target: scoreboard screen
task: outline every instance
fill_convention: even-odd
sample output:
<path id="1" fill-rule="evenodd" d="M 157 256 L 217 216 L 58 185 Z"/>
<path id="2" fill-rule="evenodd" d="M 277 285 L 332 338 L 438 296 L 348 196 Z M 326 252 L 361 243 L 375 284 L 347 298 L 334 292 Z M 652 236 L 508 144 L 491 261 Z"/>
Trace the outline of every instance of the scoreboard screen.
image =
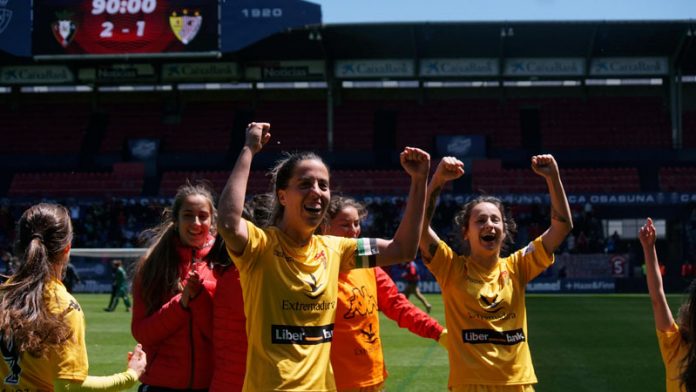
<path id="1" fill-rule="evenodd" d="M 34 5 L 34 26 L 32 35 L 33 55 L 111 55 L 176 53 L 189 52 L 213 52 L 219 50 L 218 39 L 218 0 L 35 0 Z"/>

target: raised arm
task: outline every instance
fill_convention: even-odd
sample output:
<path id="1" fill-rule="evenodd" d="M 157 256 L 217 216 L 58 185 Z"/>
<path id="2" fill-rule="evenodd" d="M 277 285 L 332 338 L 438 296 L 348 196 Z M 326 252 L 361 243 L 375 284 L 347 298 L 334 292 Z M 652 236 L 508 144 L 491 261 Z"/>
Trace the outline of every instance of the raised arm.
<path id="1" fill-rule="evenodd" d="M 639 237 L 644 254 L 646 266 L 647 283 L 654 314 L 656 329 L 663 331 L 671 331 L 674 323 L 672 314 L 667 302 L 663 287 L 655 246 L 656 236 L 655 228 L 651 218 L 647 218 L 646 224 L 642 226 L 639 232 Z"/>
<path id="2" fill-rule="evenodd" d="M 377 265 L 389 265 L 411 260 L 415 258 L 418 247 L 418 242 L 423 221 L 425 195 L 426 191 L 426 183 L 430 165 L 430 157 L 428 153 L 417 148 L 406 147 L 400 155 L 400 162 L 405 171 L 411 176 L 411 182 L 405 212 L 403 218 L 398 227 L 393 238 L 389 240 L 378 239 L 376 244 L 379 251 L 376 260 Z"/>
<path id="3" fill-rule="evenodd" d="M 438 246 L 439 238 L 430 226 L 437 202 L 442 189 L 447 182 L 461 177 L 464 173 L 464 164 L 459 160 L 453 157 L 443 157 L 433 175 L 427 190 L 425 216 L 419 244 L 422 257 L 427 260 L 432 259 Z"/>
<path id="4" fill-rule="evenodd" d="M 542 242 L 547 253 L 551 254 L 558 248 L 573 228 L 572 217 L 569 205 L 560 177 L 559 169 L 556 161 L 552 155 L 548 154 L 544 155 L 536 155 L 531 158 L 531 166 L 534 172 L 544 178 L 548 186 L 551 204 L 551 222 L 549 227 L 542 235 Z"/>
<path id="5" fill-rule="evenodd" d="M 245 144 L 240 153 L 220 197 L 218 208 L 218 231 L 222 236 L 228 248 L 236 253 L 241 253 L 246 245 L 248 238 L 247 228 L 242 216 L 248 179 L 251 167 L 251 162 L 255 154 L 260 151 L 270 138 L 270 124 L 251 122 L 247 128 Z"/>

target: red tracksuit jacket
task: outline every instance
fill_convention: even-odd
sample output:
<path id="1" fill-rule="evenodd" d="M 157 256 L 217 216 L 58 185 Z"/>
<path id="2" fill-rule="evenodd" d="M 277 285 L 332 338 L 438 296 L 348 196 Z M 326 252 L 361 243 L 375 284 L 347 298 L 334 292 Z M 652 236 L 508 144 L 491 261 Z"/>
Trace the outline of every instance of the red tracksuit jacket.
<path id="1" fill-rule="evenodd" d="M 217 278 L 217 284 L 213 301 L 213 328 L 214 350 L 214 371 L 210 391 L 229 392 L 241 391 L 245 376 L 247 348 L 247 339 L 245 326 L 246 320 L 244 312 L 243 300 L 239 276 L 239 272 L 234 265 L 224 267 L 216 267 L 214 271 Z"/>
<path id="2" fill-rule="evenodd" d="M 133 286 L 133 295 L 134 299 L 131 329 L 136 340 L 143 345 L 143 349 L 147 355 L 147 369 L 140 379 L 143 384 L 161 387 L 181 389 L 204 389 L 209 387 L 211 381 L 213 368 L 212 324 L 212 295 L 215 289 L 216 281 L 211 269 L 202 260 L 213 244 L 215 238 L 211 237 L 203 249 L 193 249 L 177 243 L 177 252 L 179 256 L 180 278 L 184 283 L 189 271 L 193 268 L 198 272 L 204 287 L 196 297 L 189 302 L 189 308 L 185 309 L 180 305 L 181 293 L 172 296 L 156 311 L 149 315 L 141 296 L 140 284 L 137 280 Z"/>

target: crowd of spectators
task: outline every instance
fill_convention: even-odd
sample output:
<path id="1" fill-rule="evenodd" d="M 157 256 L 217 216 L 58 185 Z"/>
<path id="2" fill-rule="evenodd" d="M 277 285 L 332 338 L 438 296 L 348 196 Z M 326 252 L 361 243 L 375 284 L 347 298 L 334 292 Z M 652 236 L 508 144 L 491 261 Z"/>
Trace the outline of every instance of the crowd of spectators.
<path id="1" fill-rule="evenodd" d="M 52 200 L 70 207 L 75 234 L 73 248 L 127 248 L 144 247 L 140 234 L 146 228 L 154 226 L 160 219 L 165 208 L 170 205 L 171 200 L 167 198 L 115 198 L 106 200 L 90 200 L 76 199 Z M 601 221 L 589 204 L 573 210 L 574 229 L 559 249 L 559 253 L 615 253 L 630 252 L 631 244 L 621 239 L 616 232 L 606 236 Z M 403 197 L 365 197 L 363 200 L 368 208 L 369 214 L 364 226 L 363 235 L 370 237 L 383 237 L 393 233 L 398 225 L 405 202 Z M 512 205 L 510 211 L 518 224 L 518 231 L 515 240 L 516 246 L 527 243 L 540 235 L 550 218 L 547 205 Z M 0 250 L 4 253 L 11 252 L 14 238 L 15 223 L 23 211 L 36 200 L 0 200 Z M 463 203 L 457 198 L 443 198 L 433 217 L 433 227 L 442 234 L 444 240 L 456 244 L 460 236 L 452 230 L 452 219 Z M 696 249 L 696 208 L 686 226 L 686 247 Z M 0 267 L 0 273 L 8 270 L 12 262 L 4 262 Z M 696 254 L 696 250 L 687 254 Z"/>

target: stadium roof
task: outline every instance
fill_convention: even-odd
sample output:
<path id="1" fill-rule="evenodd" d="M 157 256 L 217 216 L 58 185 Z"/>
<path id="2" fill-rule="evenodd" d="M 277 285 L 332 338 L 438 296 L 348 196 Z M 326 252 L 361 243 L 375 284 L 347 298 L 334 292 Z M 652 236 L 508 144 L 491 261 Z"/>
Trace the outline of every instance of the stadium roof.
<path id="1" fill-rule="evenodd" d="M 570 57 L 590 59 L 601 57 L 666 57 L 686 74 L 696 72 L 696 21 L 641 21 L 485 22 L 400 23 L 315 25 L 298 28 L 274 35 L 228 56 L 241 61 L 311 59 L 335 60 L 339 59 L 430 58 L 496 58 L 501 59 L 521 57 L 533 58 L 537 57 L 560 58 Z"/>

